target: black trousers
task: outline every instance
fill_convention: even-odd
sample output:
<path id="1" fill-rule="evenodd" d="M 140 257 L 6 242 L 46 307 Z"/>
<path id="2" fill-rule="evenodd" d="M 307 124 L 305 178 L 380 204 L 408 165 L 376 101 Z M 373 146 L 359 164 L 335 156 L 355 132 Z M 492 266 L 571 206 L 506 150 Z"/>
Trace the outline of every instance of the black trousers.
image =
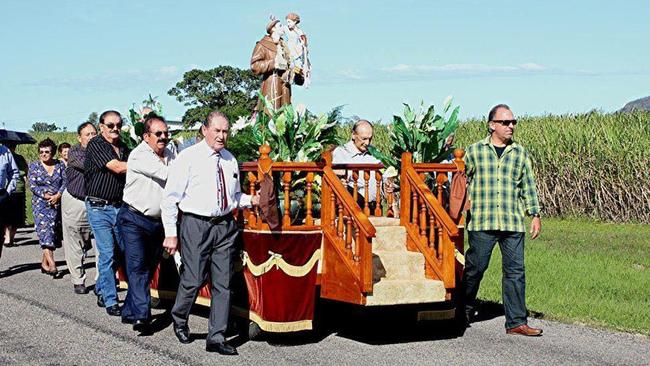
<path id="1" fill-rule="evenodd" d="M 182 266 L 180 274 L 180 282 L 172 312 L 173 321 L 180 326 L 186 326 L 193 305 L 203 284 L 210 278 L 211 284 L 211 301 L 207 343 L 218 343 L 226 341 L 224 334 L 227 327 L 231 299 L 230 284 L 233 271 L 234 256 L 236 252 L 235 241 L 238 231 L 235 219 L 231 216 L 215 224 L 188 214 L 183 214 L 180 224 L 180 249 Z"/>

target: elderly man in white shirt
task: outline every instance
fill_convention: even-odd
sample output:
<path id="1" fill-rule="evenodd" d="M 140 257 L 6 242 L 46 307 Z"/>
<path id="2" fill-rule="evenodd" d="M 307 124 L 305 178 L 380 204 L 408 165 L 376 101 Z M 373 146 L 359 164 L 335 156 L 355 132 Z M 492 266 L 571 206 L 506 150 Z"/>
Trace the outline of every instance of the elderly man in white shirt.
<path id="1" fill-rule="evenodd" d="M 128 290 L 121 314 L 123 323 L 133 324 L 133 329 L 141 333 L 150 333 L 150 281 L 160 257 L 164 235 L 160 206 L 164 188 L 168 179 L 169 165 L 175 158 L 175 154 L 166 147 L 169 137 L 169 130 L 164 118 L 151 113 L 144 122 L 144 131 L 143 140 L 131 153 L 127 163 L 126 182 L 123 194 L 123 204 L 117 215 L 117 224 L 120 229 L 118 233 L 121 244 L 125 251 L 126 272 L 128 280 Z"/>
<path id="2" fill-rule="evenodd" d="M 371 143 L 373 136 L 373 125 L 368 121 L 360 118 L 353 126 L 351 140 L 342 146 L 338 146 L 333 152 L 332 160 L 333 164 L 380 164 L 381 162 L 368 152 L 368 147 Z M 377 188 L 375 175 L 375 171 L 369 171 L 370 175 L 368 183 L 368 202 L 370 212 L 374 212 L 376 205 L 376 198 Z M 363 171 L 359 171 L 359 176 L 357 182 L 358 195 L 357 201 L 361 208 L 364 208 L 365 180 Z M 347 177 L 343 176 L 344 183 L 348 186 L 349 191 L 353 193 L 354 182 L 351 171 L 349 171 Z M 386 188 L 386 193 L 392 193 L 392 189 Z M 337 174 L 344 175 L 344 170 L 338 171 Z"/>
<path id="3" fill-rule="evenodd" d="M 206 340 L 206 351 L 228 355 L 237 355 L 237 350 L 226 342 L 224 334 L 226 330 L 230 306 L 230 282 L 233 270 L 233 258 L 235 254 L 235 240 L 239 230 L 231 211 L 239 207 L 248 207 L 259 204 L 259 196 L 252 197 L 241 192 L 237 159 L 225 148 L 228 136 L 229 121 L 222 113 L 215 111 L 210 113 L 202 129 L 204 140 L 182 151 L 172 166 L 162 202 L 162 217 L 166 237 L 163 245 L 170 254 L 174 254 L 178 248 L 180 235 L 181 264 L 180 282 L 172 312 L 174 333 L 182 344 L 191 342 L 188 323 L 191 308 L 202 285 L 210 278 L 211 282 L 211 302 L 208 333 Z M 178 209 L 183 213 L 177 231 Z"/>

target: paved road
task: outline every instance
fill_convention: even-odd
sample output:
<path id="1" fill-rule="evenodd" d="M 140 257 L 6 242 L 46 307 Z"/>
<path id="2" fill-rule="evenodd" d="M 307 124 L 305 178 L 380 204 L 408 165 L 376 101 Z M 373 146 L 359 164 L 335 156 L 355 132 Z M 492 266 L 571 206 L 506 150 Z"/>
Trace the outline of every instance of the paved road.
<path id="1" fill-rule="evenodd" d="M 503 328 L 504 318 L 499 316 L 473 324 L 460 338 L 443 329 L 446 324 L 438 322 L 417 324 L 407 321 L 391 312 L 382 311 L 363 317 L 349 307 L 328 305 L 323 308 L 328 326 L 323 334 L 307 334 L 242 342 L 235 336 L 232 341 L 239 343 L 240 356 L 234 359 L 204 352 L 204 339 L 207 332 L 206 312 L 199 310 L 190 318 L 190 328 L 199 338 L 187 346 L 176 341 L 171 329 L 169 317 L 165 309 L 154 309 L 155 325 L 159 331 L 150 336 L 139 337 L 128 326 L 121 324 L 119 318 L 109 317 L 95 305 L 94 295 L 74 295 L 68 276 L 57 280 L 39 273 L 40 250 L 32 232 L 22 231 L 18 237 L 21 247 L 4 249 L 0 265 L 0 365 L 93 365 L 97 364 L 180 365 L 218 364 L 236 361 L 242 364 L 268 365 L 299 364 L 352 364 L 357 365 L 434 364 L 585 364 L 650 365 L 650 341 L 647 337 L 532 319 L 532 325 L 544 327 L 545 335 L 539 339 L 505 335 Z M 56 251 L 56 257 L 62 270 L 65 266 L 62 251 Z M 333 322 L 336 316 L 342 316 L 343 321 Z M 95 275 L 91 269 L 90 278 Z"/>

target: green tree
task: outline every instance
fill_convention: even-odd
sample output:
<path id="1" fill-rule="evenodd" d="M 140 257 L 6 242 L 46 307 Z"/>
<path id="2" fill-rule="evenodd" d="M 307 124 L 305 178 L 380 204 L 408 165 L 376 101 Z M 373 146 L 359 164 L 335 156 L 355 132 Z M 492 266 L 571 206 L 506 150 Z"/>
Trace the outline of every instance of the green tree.
<path id="1" fill-rule="evenodd" d="M 240 69 L 235 67 L 222 65 L 209 70 L 194 69 L 185 73 L 182 80 L 167 92 L 189 108 L 183 116 L 182 121 L 186 126 L 190 126 L 199 121 L 204 121 L 212 110 L 217 109 L 223 113 L 233 122 L 240 116 L 251 114 L 256 102 L 257 93 L 262 81 L 248 69 Z"/>
<path id="2" fill-rule="evenodd" d="M 47 124 L 49 123 L 43 122 L 37 122 L 32 125 L 31 130 L 34 132 L 53 132 L 59 129 L 56 125 L 55 123 Z"/>
<path id="3" fill-rule="evenodd" d="M 93 124 L 93 125 L 97 125 L 99 118 L 99 116 L 97 112 L 91 112 L 88 117 L 86 122 L 89 122 Z"/>

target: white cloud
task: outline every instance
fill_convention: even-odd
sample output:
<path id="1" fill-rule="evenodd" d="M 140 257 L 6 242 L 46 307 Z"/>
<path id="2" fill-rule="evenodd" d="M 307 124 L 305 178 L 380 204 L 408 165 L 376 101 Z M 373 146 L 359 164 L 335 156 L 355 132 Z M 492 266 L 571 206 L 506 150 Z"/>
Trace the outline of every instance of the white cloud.
<path id="1" fill-rule="evenodd" d="M 379 70 L 386 72 L 391 73 L 413 74 L 414 73 L 422 74 L 420 73 L 498 73 L 524 71 L 543 71 L 548 69 L 547 67 L 533 62 L 516 65 L 509 65 L 499 66 L 480 64 L 452 64 L 432 65 L 422 64 L 418 65 L 398 64 L 393 66 L 383 67 Z"/>
<path id="2" fill-rule="evenodd" d="M 344 78 L 350 79 L 359 80 L 363 78 L 357 69 L 349 68 L 345 69 L 342 69 L 337 72 L 337 75 Z"/>

